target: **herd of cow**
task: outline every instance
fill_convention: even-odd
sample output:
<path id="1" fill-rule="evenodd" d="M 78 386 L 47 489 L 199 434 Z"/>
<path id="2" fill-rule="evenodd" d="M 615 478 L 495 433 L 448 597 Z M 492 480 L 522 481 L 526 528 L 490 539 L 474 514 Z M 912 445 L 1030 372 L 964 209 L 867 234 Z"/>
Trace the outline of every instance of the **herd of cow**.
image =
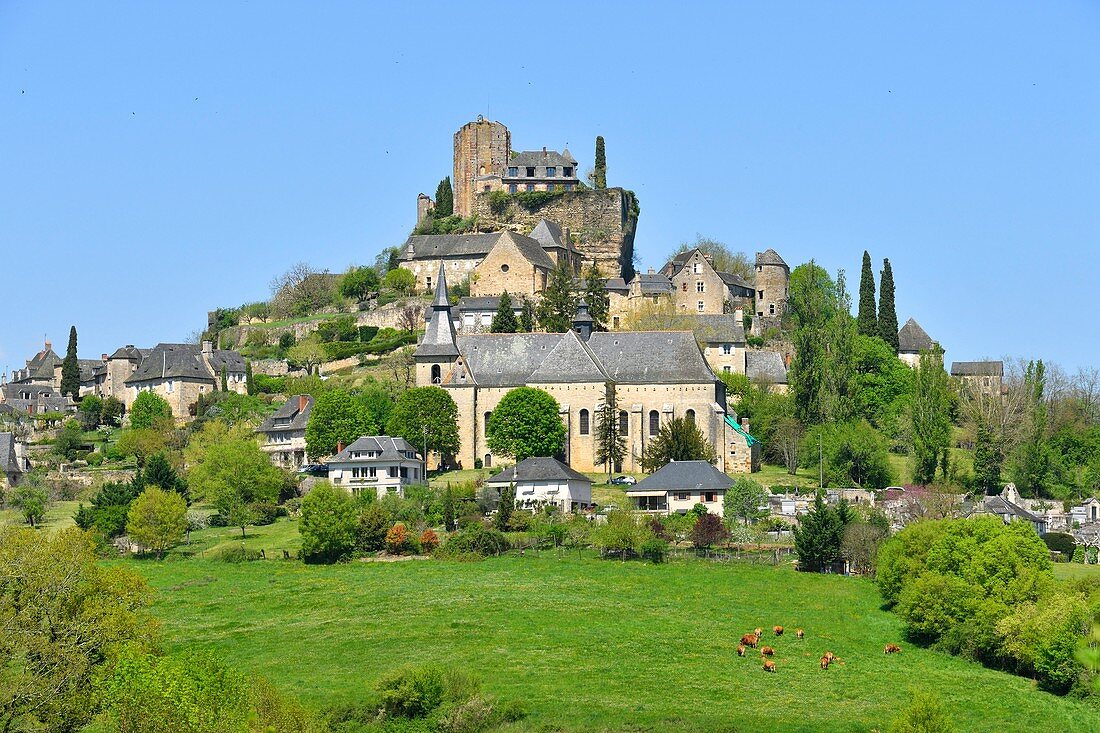
<path id="1" fill-rule="evenodd" d="M 760 646 L 763 630 L 758 627 L 754 631 L 743 635 L 737 648 L 738 656 L 745 657 L 748 648 L 756 649 Z M 763 662 L 763 671 L 768 672 L 776 672 L 776 666 L 773 660 L 776 651 L 772 646 L 765 645 L 759 648 Z M 826 651 L 819 661 L 821 670 L 827 670 L 832 663 L 839 661 L 837 656 L 832 651 Z M 901 647 L 893 643 L 888 643 L 884 649 L 884 654 L 901 653 Z M 773 626 L 773 632 L 776 637 L 784 636 L 784 626 Z M 796 639 L 804 640 L 806 634 L 802 628 L 798 628 L 795 632 Z"/>

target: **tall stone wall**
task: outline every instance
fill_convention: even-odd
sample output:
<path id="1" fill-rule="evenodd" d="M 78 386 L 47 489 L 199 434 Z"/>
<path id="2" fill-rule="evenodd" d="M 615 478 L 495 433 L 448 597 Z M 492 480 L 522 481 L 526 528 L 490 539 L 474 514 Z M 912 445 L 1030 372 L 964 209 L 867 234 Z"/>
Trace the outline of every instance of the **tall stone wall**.
<path id="1" fill-rule="evenodd" d="M 488 194 L 476 194 L 474 212 L 478 217 L 478 225 L 481 230 L 509 229 L 525 234 L 530 232 L 540 219 L 547 219 L 569 229 L 586 264 L 594 259 L 606 277 L 622 277 L 629 280 L 633 277 L 634 238 L 638 221 L 637 210 L 632 193 L 621 188 L 611 188 L 599 190 L 588 189 L 561 193 L 540 206 L 527 208 L 515 196 L 495 212 Z"/>

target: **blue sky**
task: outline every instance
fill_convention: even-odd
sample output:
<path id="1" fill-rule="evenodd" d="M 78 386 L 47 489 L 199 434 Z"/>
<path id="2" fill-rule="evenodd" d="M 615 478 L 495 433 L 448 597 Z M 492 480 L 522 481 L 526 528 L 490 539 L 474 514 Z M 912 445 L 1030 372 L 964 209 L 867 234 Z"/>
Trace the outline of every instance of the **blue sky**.
<path id="1" fill-rule="evenodd" d="M 450 173 L 452 132 L 479 113 L 508 124 L 516 149 L 568 147 L 587 169 L 597 133 L 606 136 L 610 184 L 636 189 L 643 209 L 636 242 L 642 267 L 658 267 L 677 244 L 701 233 L 749 253 L 772 246 L 793 266 L 813 258 L 831 270 L 845 267 L 854 290 L 863 249 L 894 264 L 899 320 L 915 316 L 953 360 L 1009 355 L 1043 357 L 1068 367 L 1100 364 L 1096 285 L 1100 258 L 1100 4 L 1083 2 L 634 4 L 600 3 L 390 3 L 150 2 L 64 3 L 0 0 L 0 244 L 6 306 L 0 333 L 0 369 L 21 366 L 47 334 L 61 351 L 71 323 L 79 328 L 81 356 L 184 338 L 204 326 L 206 310 L 268 297 L 271 278 L 299 260 L 338 272 L 404 240 L 415 221 L 415 197 Z"/>

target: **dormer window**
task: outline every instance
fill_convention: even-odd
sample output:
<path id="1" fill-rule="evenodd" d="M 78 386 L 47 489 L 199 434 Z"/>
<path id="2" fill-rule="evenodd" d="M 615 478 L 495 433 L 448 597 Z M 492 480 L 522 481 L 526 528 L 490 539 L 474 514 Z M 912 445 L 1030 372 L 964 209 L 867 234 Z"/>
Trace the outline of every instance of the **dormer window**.
<path id="1" fill-rule="evenodd" d="M 563 177 L 573 177 L 573 167 L 569 166 L 563 166 L 562 173 Z"/>
<path id="2" fill-rule="evenodd" d="M 508 173 L 509 177 L 517 177 L 518 175 L 518 167 L 508 167 Z"/>
<path id="3" fill-rule="evenodd" d="M 547 166 L 546 169 L 546 177 L 556 177 L 556 167 Z"/>
<path id="4" fill-rule="evenodd" d="M 529 166 L 525 168 L 526 176 L 529 177 L 535 177 L 535 170 L 536 170 L 534 166 Z"/>

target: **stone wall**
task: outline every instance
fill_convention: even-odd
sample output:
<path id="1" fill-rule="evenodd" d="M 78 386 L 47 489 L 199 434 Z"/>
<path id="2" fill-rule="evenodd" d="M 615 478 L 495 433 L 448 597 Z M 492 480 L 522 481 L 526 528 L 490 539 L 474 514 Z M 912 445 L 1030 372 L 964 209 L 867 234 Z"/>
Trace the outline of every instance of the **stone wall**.
<path id="1" fill-rule="evenodd" d="M 262 333 L 269 343 L 276 344 L 283 333 L 293 333 L 296 341 L 300 341 L 316 331 L 324 323 L 326 319 L 315 319 L 307 321 L 278 327 L 268 327 L 261 325 L 244 325 L 227 329 L 221 334 L 223 348 L 238 350 L 246 344 L 251 333 L 255 332 Z M 355 316 L 357 326 L 375 326 L 379 328 L 399 328 L 401 315 L 406 306 L 413 305 L 423 309 L 425 302 L 423 298 L 409 298 L 399 300 L 376 309 L 350 314 Z"/>
<path id="2" fill-rule="evenodd" d="M 634 211 L 633 194 L 621 188 L 610 188 L 601 190 L 588 189 L 562 193 L 539 207 L 529 210 L 519 203 L 517 199 L 511 199 L 499 214 L 493 213 L 488 195 L 479 194 L 475 197 L 474 210 L 478 217 L 479 228 L 483 230 L 508 229 L 528 234 L 542 218 L 550 220 L 571 231 L 576 246 L 586 265 L 594 259 L 606 277 L 622 277 L 629 281 L 633 276 L 634 237 L 638 218 Z"/>

